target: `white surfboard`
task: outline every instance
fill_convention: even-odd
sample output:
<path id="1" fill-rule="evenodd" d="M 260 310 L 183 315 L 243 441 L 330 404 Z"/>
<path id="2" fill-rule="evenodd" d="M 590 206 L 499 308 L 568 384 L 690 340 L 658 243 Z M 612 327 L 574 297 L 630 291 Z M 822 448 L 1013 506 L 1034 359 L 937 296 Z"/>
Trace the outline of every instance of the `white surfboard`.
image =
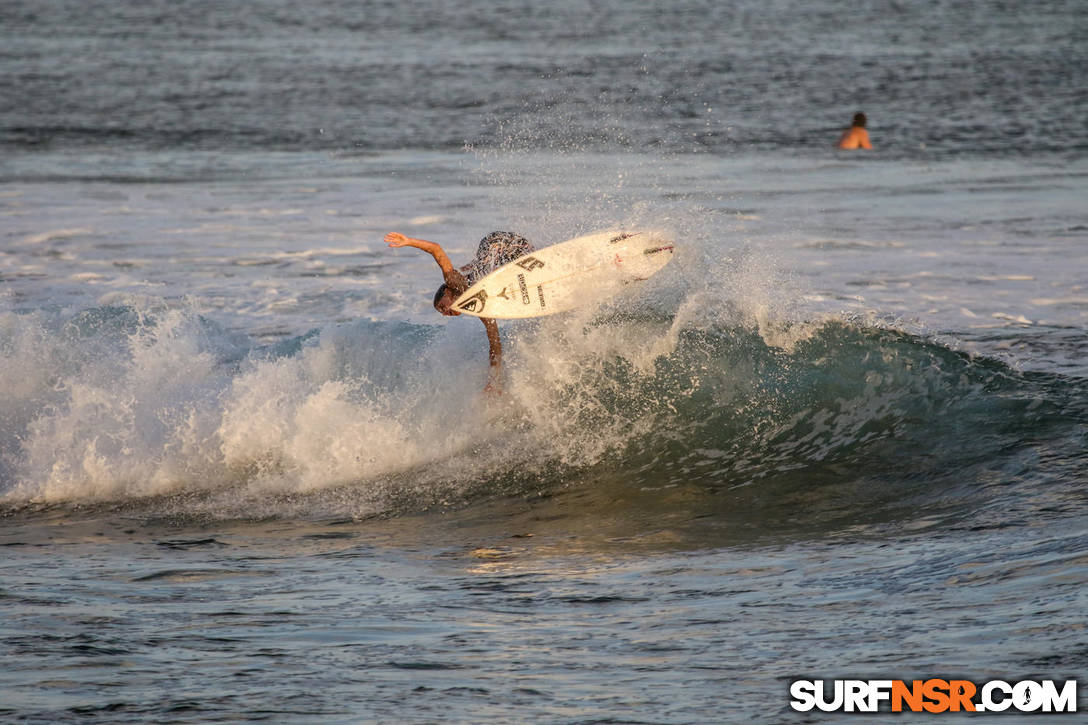
<path id="1" fill-rule="evenodd" d="M 501 267 L 479 280 L 454 301 L 452 308 L 464 314 L 488 318 L 526 318 L 558 313 L 608 298 L 630 285 L 647 279 L 666 265 L 674 253 L 673 241 L 659 232 L 633 232 L 605 231 L 582 236 L 535 251 Z"/>

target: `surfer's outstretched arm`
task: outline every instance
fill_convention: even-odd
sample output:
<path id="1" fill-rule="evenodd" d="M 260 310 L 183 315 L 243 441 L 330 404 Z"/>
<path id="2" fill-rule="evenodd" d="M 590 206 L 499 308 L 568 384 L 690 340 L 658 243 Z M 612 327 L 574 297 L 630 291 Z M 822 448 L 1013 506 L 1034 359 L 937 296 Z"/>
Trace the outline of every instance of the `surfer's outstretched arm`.
<path id="1" fill-rule="evenodd" d="M 501 380 L 502 348 L 497 323 L 491 318 L 480 318 L 484 325 L 488 339 L 490 368 L 489 373 L 489 382 L 485 388 L 485 392 L 501 393 Z"/>
<path id="2" fill-rule="evenodd" d="M 396 232 L 391 232 L 386 235 L 384 239 L 390 247 L 394 248 L 407 246 L 414 247 L 430 254 L 440 266 L 446 284 L 458 291 L 463 291 L 467 286 L 464 277 L 458 269 L 454 268 L 448 256 L 439 244 L 424 240 L 412 238 Z"/>

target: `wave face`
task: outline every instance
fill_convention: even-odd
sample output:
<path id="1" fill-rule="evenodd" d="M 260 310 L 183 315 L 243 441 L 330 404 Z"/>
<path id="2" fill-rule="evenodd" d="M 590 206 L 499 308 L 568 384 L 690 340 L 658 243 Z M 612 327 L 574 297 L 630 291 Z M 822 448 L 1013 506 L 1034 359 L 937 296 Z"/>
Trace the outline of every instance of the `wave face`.
<path id="1" fill-rule="evenodd" d="M 0 326 L 4 398 L 0 404 L 0 471 L 5 507 L 118 505 L 227 518 L 354 516 L 406 513 L 498 495 L 552 494 L 571 488 L 618 500 L 639 498 L 650 511 L 669 505 L 677 515 L 720 517 L 763 510 L 764 525 L 820 511 L 821 519 L 910 509 L 913 517 L 968 501 L 977 513 L 979 502 L 1013 486 L 1084 476 L 1088 388 L 1082 379 L 1023 372 L 900 332 L 841 320 L 777 327 L 727 314 L 705 319 L 682 308 L 671 316 L 645 311 L 550 319 L 507 327 L 507 391 L 496 399 L 480 395 L 486 366 L 482 332 L 469 325 L 425 326 L 386 322 L 361 322 L 320 330 L 272 345 L 257 345 L 188 311 L 102 307 L 67 316 L 58 313 L 6 314 Z"/>

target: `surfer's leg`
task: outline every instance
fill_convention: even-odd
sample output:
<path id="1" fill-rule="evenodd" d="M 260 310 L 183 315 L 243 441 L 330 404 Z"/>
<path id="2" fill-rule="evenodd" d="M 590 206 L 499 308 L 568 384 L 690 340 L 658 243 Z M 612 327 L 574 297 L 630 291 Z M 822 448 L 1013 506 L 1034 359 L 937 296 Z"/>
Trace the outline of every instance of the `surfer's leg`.
<path id="1" fill-rule="evenodd" d="M 493 319 L 485 318 L 480 318 L 484 325 L 489 345 L 489 371 L 488 382 L 485 388 L 485 392 L 492 393 L 501 393 L 502 387 L 501 373 L 502 369 L 502 351 L 501 342 L 497 325 Z"/>

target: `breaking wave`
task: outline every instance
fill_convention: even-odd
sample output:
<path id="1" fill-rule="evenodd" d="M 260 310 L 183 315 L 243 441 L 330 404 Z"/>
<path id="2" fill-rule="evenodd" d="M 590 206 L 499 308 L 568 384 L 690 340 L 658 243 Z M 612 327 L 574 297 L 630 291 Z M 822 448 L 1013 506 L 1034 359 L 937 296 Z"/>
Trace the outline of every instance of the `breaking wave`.
<path id="1" fill-rule="evenodd" d="M 764 495 L 782 502 L 820 490 L 848 499 L 871 494 L 923 506 L 959 489 L 976 498 L 989 486 L 1084 463 L 1085 384 L 1077 379 L 1021 371 L 898 331 L 840 319 L 779 326 L 737 311 L 682 303 L 676 311 L 616 310 L 509 325 L 505 393 L 491 398 L 482 394 L 487 351 L 475 326 L 361 322 L 320 330 L 272 345 L 257 345 L 190 311 L 101 307 L 70 315 L 42 312 L 3 315 L 0 333 L 4 397 L 0 405 L 0 485 L 5 507 L 133 504 L 226 517 L 374 515 L 456 504 L 495 494 L 545 493 L 566 487 L 606 487 L 613 492 L 688 489 L 713 508 Z"/>

